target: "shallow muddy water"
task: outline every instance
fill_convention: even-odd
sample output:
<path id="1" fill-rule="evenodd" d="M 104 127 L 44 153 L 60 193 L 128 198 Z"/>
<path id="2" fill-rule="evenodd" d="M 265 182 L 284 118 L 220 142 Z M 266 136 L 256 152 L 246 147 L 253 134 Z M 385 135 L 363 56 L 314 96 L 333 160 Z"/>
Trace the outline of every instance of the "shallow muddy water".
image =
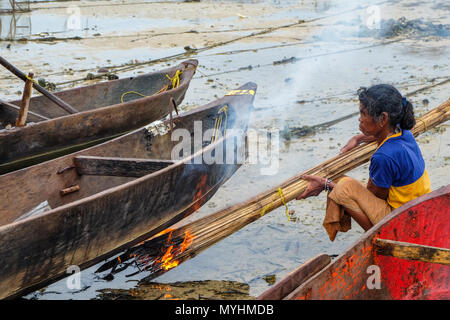
<path id="1" fill-rule="evenodd" d="M 18 14 L 1 14 L 0 54 L 24 71 L 33 70 L 37 77 L 56 84 L 59 90 L 92 82 L 83 80 L 88 73 L 96 73 L 99 68 L 106 67 L 120 77 L 135 75 L 178 63 L 188 57 L 199 59 L 199 68 L 191 84 L 181 109 L 185 110 L 208 102 L 249 81 L 257 82 L 258 86 L 249 128 L 263 132 L 315 125 L 336 119 L 359 110 L 355 92 L 360 87 L 384 82 L 395 85 L 404 95 L 424 87 L 431 88 L 409 96 L 418 117 L 449 98 L 450 82 L 439 84 L 450 78 L 449 39 L 450 9 L 445 1 L 421 1 L 414 7 L 407 1 L 297 1 L 234 1 L 190 2 L 174 1 L 51 1 L 31 4 L 31 11 Z M 288 202 L 288 208 L 295 211 L 296 221 L 287 221 L 284 207 L 278 208 L 144 286 L 137 286 L 137 281 L 145 277 L 145 273 L 126 277 L 138 270 L 132 266 L 107 281 L 94 272 L 102 263 L 81 272 L 81 289 L 68 289 L 65 279 L 26 296 L 27 299 L 188 299 L 253 299 L 305 261 L 320 253 L 338 255 L 364 234 L 355 222 L 347 233 L 339 233 L 335 241 L 331 243 L 322 225 L 325 206 L 325 194 L 314 198 Z M 268 164 L 244 164 L 202 208 L 179 225 L 189 222 L 250 198 L 336 155 L 349 138 L 358 132 L 358 117 L 354 117 L 303 137 L 292 137 L 288 142 L 281 134 L 277 169 L 271 176 L 260 173 Z M 447 122 L 419 137 L 418 141 L 427 165 L 433 190 L 449 183 L 450 136 Z M 17 99 L 24 85 L 5 70 L 0 68 L 0 98 L 7 100 Z M 423 22 L 424 29 L 398 28 L 393 36 L 380 36 L 380 32 L 366 32 L 376 17 L 391 24 L 380 23 L 380 28 L 418 19 Z M 80 12 L 79 28 L 69 29 L 67 22 L 70 16 L 66 8 L 78 8 Z M 349 172 L 351 176 L 367 182 L 368 164 Z M 367 11 L 369 6 L 375 6 L 379 16 Z M 187 53 L 186 46 L 202 50 Z M 7 7 L 8 1 L 0 1 L 0 9 Z M 19 23 L 11 29 L 13 18 Z M 133 68 L 137 62 L 149 62 Z"/>

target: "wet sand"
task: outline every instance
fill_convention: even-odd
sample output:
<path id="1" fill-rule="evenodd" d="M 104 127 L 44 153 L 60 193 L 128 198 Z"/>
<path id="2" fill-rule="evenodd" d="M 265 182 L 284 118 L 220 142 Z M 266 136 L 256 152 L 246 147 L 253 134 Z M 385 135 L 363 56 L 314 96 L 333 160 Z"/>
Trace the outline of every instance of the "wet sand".
<path id="1" fill-rule="evenodd" d="M 31 14 L 21 14 L 20 23 L 31 22 L 31 32 L 19 27 L 15 41 L 0 40 L 0 54 L 24 71 L 33 70 L 38 77 L 56 84 L 58 89 L 88 84 L 92 81 L 67 82 L 80 79 L 102 67 L 108 68 L 120 77 L 135 75 L 178 63 L 188 57 L 199 59 L 198 71 L 191 84 L 181 109 L 185 110 L 208 102 L 249 81 L 257 82 L 258 86 L 250 128 L 256 130 L 284 129 L 318 124 L 338 118 L 359 110 L 355 92 L 360 87 L 382 82 L 393 84 L 404 94 L 438 83 L 449 78 L 449 37 L 432 34 L 439 25 L 449 26 L 450 22 L 449 8 L 444 1 L 421 1 L 414 7 L 406 0 L 393 2 L 357 1 L 343 4 L 339 1 L 266 1 L 215 1 L 159 3 L 132 2 L 94 1 L 55 2 L 33 4 Z M 152 281 L 163 284 L 186 282 L 191 286 L 195 281 L 229 281 L 250 286 L 245 293 L 249 298 L 257 296 L 299 265 L 318 253 L 339 254 L 364 234 L 363 230 L 354 223 L 350 232 L 339 234 L 334 242 L 330 242 L 322 224 L 325 206 L 325 194 L 317 197 L 288 203 L 289 210 L 295 210 L 296 221 L 287 221 L 283 206 Z M 210 201 L 180 225 L 215 212 L 229 205 L 241 202 L 280 183 L 293 175 L 306 170 L 337 154 L 349 138 L 358 132 L 358 117 L 352 118 L 304 137 L 292 137 L 289 142 L 280 137 L 279 170 L 273 175 L 262 175 L 260 170 L 268 164 L 244 164 Z M 33 299 L 108 299 L 104 292 L 118 293 L 113 298 L 131 296 L 131 292 L 148 292 L 150 287 L 140 288 L 135 283 L 146 275 L 126 276 L 137 270 L 127 270 L 108 282 L 95 273 L 97 265 L 82 272 L 82 290 L 69 290 L 64 279 L 26 297 Z M 418 141 L 427 165 L 433 189 L 448 184 L 450 152 L 448 122 L 418 137 Z M 380 17 L 383 21 L 405 17 L 408 22 L 417 19 L 432 23 L 435 28 L 415 33 L 407 29 L 392 37 L 378 37 L 376 33 L 367 32 L 367 5 L 379 3 Z M 450 82 L 410 95 L 417 117 L 449 98 Z M 4 70 L 0 69 L 1 98 L 8 100 L 17 98 L 24 85 Z M 81 29 L 64 31 L 68 6 L 77 5 L 81 11 Z M 349 172 L 351 176 L 367 182 L 368 164 Z M 243 298 L 241 296 L 212 295 L 208 283 L 204 282 L 208 296 L 223 299 Z M 6 17 L 2 15 L 1 39 L 7 38 Z M 156 291 L 144 297 L 150 299 L 161 297 Z M 131 68 L 120 72 L 125 65 Z M 229 283 L 223 282 L 224 291 Z M 186 51 L 187 47 L 199 50 Z M 184 298 L 179 292 L 176 298 Z"/>

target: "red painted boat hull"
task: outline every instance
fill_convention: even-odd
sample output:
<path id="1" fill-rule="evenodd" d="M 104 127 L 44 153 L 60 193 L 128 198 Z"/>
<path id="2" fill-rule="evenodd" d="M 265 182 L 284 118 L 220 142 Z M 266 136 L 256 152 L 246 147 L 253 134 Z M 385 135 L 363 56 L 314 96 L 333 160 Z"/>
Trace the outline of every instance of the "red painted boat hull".
<path id="1" fill-rule="evenodd" d="M 307 280 L 300 284 L 292 291 L 283 298 L 298 300 L 310 299 L 319 300 L 356 299 L 383 299 L 406 300 L 426 299 L 441 300 L 450 299 L 450 266 L 442 264 L 409 260 L 378 254 L 374 245 L 376 239 L 392 240 L 448 249 L 450 245 L 450 184 L 414 200 L 395 210 L 367 232 L 353 245 L 335 260 Z M 270 294 L 263 293 L 264 299 L 271 299 Z M 288 277 L 294 277 L 292 272 Z"/>

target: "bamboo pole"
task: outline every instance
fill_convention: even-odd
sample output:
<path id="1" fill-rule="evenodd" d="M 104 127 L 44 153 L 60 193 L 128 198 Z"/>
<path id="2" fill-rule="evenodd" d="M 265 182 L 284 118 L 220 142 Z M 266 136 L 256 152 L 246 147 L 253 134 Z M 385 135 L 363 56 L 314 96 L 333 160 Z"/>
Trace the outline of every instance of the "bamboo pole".
<path id="1" fill-rule="evenodd" d="M 181 263 L 193 257 L 207 248 L 237 231 L 245 226 L 284 204 L 279 193 L 280 188 L 286 203 L 294 199 L 303 193 L 309 183 L 301 178 L 303 174 L 323 176 L 334 179 L 340 177 L 349 171 L 367 162 L 375 151 L 377 147 L 376 141 L 368 144 L 363 144 L 345 153 L 334 157 L 314 167 L 283 182 L 279 186 L 262 193 L 247 201 L 224 209 L 155 238 L 149 240 L 140 245 L 129 249 L 121 257 L 120 261 L 135 258 L 138 264 L 138 257 L 148 255 L 149 251 L 154 253 L 156 248 L 160 248 L 162 243 L 166 243 L 169 236 L 172 244 L 180 243 L 187 232 L 193 237 L 192 244 L 183 252 L 174 255 L 173 259 Z M 438 125 L 450 119 L 450 99 L 417 120 L 415 127 L 411 131 L 415 137 Z M 153 269 L 151 274 L 141 281 L 149 281 L 165 272 L 161 269 L 157 270 Z M 98 270 L 105 271 L 107 266 L 112 264 L 108 262 Z"/>
<path id="2" fill-rule="evenodd" d="M 33 81 L 34 73 L 30 72 L 26 81 L 23 94 L 18 118 L 16 120 L 15 126 L 20 127 L 25 126 L 27 118 L 30 100 L 32 93 Z"/>

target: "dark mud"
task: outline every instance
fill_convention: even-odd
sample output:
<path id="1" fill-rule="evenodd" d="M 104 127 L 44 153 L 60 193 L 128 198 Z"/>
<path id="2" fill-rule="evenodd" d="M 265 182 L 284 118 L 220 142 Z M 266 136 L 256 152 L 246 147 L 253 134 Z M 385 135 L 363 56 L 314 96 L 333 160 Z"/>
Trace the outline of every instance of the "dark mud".
<path id="1" fill-rule="evenodd" d="M 227 281 L 208 280 L 204 281 L 195 281 L 168 283 L 162 283 L 152 282 L 138 285 L 137 287 L 128 290 L 124 289 L 104 289 L 100 290 L 97 299 L 106 300 L 196 300 L 251 300 L 256 299 L 249 294 L 250 288 L 248 284 L 242 283 L 235 281 Z"/>

